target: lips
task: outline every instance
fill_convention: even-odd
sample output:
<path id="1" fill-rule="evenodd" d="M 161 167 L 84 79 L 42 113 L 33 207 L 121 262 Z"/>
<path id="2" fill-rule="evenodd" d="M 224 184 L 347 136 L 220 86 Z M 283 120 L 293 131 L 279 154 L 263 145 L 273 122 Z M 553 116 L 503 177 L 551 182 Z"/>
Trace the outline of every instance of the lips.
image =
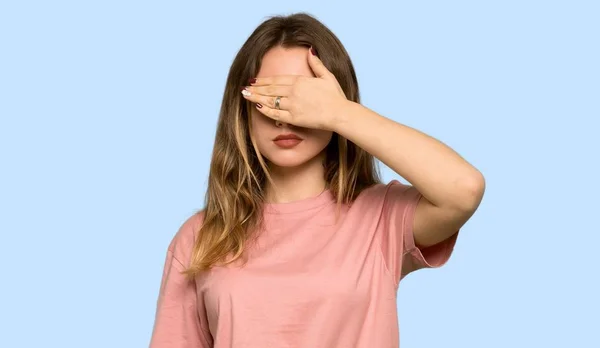
<path id="1" fill-rule="evenodd" d="M 281 148 L 288 149 L 292 148 L 296 146 L 304 140 L 297 135 L 289 133 L 291 134 L 283 134 L 276 137 L 273 141 L 277 146 Z"/>
<path id="2" fill-rule="evenodd" d="M 285 140 L 301 140 L 303 139 L 294 134 L 290 133 L 291 134 L 286 134 L 278 135 L 274 140 L 274 141 Z"/>

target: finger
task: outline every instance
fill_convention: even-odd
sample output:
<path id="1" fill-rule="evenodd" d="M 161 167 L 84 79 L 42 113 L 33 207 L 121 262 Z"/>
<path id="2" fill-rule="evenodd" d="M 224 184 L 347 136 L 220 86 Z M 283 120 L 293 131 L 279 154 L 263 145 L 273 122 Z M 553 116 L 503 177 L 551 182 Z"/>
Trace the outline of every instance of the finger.
<path id="1" fill-rule="evenodd" d="M 275 104 L 276 96 L 267 96 L 251 92 L 246 89 L 245 88 L 242 92 L 243 97 L 248 100 L 254 103 L 260 104 L 264 106 L 268 106 L 270 108 L 276 109 Z M 289 110 L 289 99 L 285 97 L 281 97 L 279 103 L 279 109 L 285 110 Z"/>
<path id="2" fill-rule="evenodd" d="M 290 85 L 294 84 L 296 80 L 301 76 L 298 75 L 278 75 L 280 76 L 275 76 L 255 78 L 250 79 L 249 85 L 254 86 L 277 85 Z"/>
<path id="3" fill-rule="evenodd" d="M 266 96 L 278 96 L 285 97 L 290 96 L 292 89 L 290 85 L 267 85 L 263 86 L 249 86 L 245 88 L 253 94 L 258 94 Z"/>
<path id="4" fill-rule="evenodd" d="M 259 104 L 256 105 L 256 109 L 263 114 L 268 117 L 276 121 L 280 121 L 284 123 L 290 123 L 291 117 L 291 113 L 285 110 L 280 110 L 274 109 L 270 107 L 259 103 Z"/>
<path id="5" fill-rule="evenodd" d="M 309 65 L 316 77 L 321 78 L 328 78 L 332 75 L 324 65 L 318 56 L 316 51 L 312 46 L 308 51 L 308 61 Z"/>

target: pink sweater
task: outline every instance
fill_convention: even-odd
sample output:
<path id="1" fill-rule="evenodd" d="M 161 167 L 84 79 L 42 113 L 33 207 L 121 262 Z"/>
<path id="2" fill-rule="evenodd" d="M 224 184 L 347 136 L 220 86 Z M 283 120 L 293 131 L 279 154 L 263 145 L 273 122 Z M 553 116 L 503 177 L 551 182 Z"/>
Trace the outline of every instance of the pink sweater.
<path id="1" fill-rule="evenodd" d="M 216 267 L 188 283 L 180 273 L 189 262 L 194 239 L 202 221 L 202 213 L 197 213 L 184 222 L 168 248 L 157 306 L 156 316 L 150 348 L 268 348 L 300 347 L 305 348 L 395 348 L 399 346 L 399 337 L 396 294 L 400 280 L 407 274 L 420 268 L 442 266 L 451 255 L 458 233 L 440 244 L 421 250 L 415 246 L 412 230 L 414 213 L 420 195 L 415 188 L 393 181 L 387 185 L 380 184 L 363 191 L 351 205 L 343 207 L 339 219 L 335 221 L 336 205 L 333 195 L 328 190 L 316 197 L 291 203 L 265 205 L 265 230 L 260 233 L 256 243 L 249 246 L 249 259 L 245 266 Z"/>

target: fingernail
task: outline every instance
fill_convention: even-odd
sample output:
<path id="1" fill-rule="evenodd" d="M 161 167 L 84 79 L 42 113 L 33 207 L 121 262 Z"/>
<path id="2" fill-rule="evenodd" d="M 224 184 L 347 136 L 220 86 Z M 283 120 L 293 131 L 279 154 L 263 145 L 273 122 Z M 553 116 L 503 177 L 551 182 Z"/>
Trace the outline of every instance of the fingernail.
<path id="1" fill-rule="evenodd" d="M 249 84 L 254 84 L 256 82 L 256 78 L 251 78 L 248 80 Z"/>
<path id="2" fill-rule="evenodd" d="M 261 107 L 262 109 L 262 106 L 259 102 L 258 104 L 257 102 L 256 107 L 260 109 Z"/>
<path id="3" fill-rule="evenodd" d="M 317 54 L 317 53 L 314 47 L 311 46 L 310 51 L 313 56 L 316 56 Z"/>

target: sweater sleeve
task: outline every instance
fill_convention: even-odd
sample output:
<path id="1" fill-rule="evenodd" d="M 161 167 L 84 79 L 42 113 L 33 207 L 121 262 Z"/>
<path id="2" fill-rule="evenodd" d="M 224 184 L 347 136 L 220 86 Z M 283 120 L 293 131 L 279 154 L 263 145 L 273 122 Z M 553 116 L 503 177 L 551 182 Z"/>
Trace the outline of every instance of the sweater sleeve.
<path id="1" fill-rule="evenodd" d="M 185 270 L 184 264 L 192 242 L 193 230 L 197 226 L 191 218 L 180 229 L 167 250 L 156 308 L 155 320 L 149 348 L 213 348 L 212 336 L 209 330 L 203 299 L 196 291 L 196 282 L 189 280 L 181 272 Z"/>
<path id="2" fill-rule="evenodd" d="M 449 259 L 451 255 L 458 236 L 458 230 L 454 235 L 435 245 L 423 249 L 415 245 L 413 228 L 416 208 L 422 196 L 414 186 L 402 184 L 394 180 L 385 187 L 382 217 L 383 229 L 383 251 L 388 267 L 393 274 L 397 285 L 399 284 L 400 280 L 410 273 L 423 268 L 435 268 L 443 266 Z"/>

